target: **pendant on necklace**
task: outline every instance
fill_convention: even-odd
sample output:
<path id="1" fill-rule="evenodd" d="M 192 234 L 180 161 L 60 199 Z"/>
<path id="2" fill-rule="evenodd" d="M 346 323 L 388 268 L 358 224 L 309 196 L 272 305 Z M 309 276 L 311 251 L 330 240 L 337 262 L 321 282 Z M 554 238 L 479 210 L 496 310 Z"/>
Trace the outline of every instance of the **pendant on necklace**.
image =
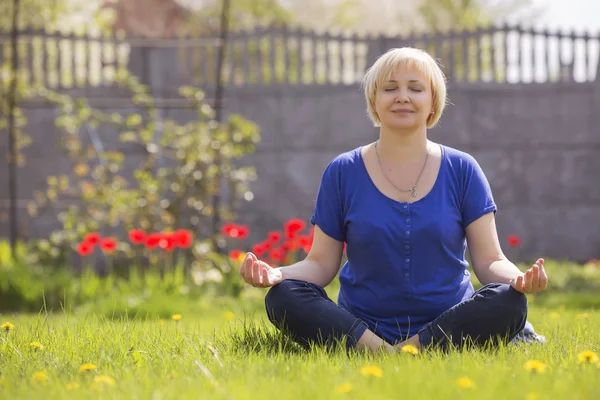
<path id="1" fill-rule="evenodd" d="M 412 190 L 412 197 L 417 197 L 416 188 L 417 187 L 413 187 Z"/>

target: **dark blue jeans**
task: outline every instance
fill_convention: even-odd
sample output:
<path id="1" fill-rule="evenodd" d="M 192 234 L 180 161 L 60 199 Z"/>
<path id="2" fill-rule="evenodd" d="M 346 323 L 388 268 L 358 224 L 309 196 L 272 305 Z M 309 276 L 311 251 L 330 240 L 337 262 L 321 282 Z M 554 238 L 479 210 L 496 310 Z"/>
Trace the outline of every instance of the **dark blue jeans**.
<path id="1" fill-rule="evenodd" d="M 435 347 L 446 349 L 452 345 L 460 347 L 469 346 L 497 345 L 501 342 L 507 343 L 514 339 L 525 327 L 528 311 L 527 297 L 506 284 L 488 284 L 479 289 L 468 299 L 451 308 L 423 327 L 418 333 L 420 342 L 424 349 Z M 311 344 L 332 345 L 344 340 L 348 349 L 354 347 L 366 329 L 374 329 L 329 298 L 323 288 L 315 284 L 300 280 L 288 279 L 271 288 L 266 296 L 265 301 L 268 318 L 276 327 L 292 337 L 294 341 L 308 348 Z"/>

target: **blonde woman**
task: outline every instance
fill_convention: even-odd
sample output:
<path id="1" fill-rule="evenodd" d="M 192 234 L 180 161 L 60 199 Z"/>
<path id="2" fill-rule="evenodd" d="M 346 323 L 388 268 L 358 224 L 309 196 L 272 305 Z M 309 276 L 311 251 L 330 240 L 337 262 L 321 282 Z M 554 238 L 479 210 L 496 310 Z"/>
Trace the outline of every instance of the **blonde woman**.
<path id="1" fill-rule="evenodd" d="M 504 256 L 498 240 L 495 219 L 496 207 L 488 181 L 476 160 L 469 154 L 428 140 L 427 129 L 436 125 L 446 105 L 446 87 L 444 75 L 435 60 L 426 52 L 412 48 L 397 48 L 382 55 L 366 73 L 363 84 L 369 117 L 379 129 L 379 140 L 338 156 L 330 162 L 323 174 L 311 222 L 315 227 L 312 248 L 306 258 L 290 266 L 272 268 L 249 253 L 239 270 L 245 282 L 258 287 L 271 287 L 265 299 L 268 317 L 277 328 L 284 329 L 300 344 L 345 342 L 349 348 L 394 352 L 409 344 L 419 349 L 438 347 L 508 343 L 518 335 L 539 338 L 527 322 L 528 306 L 525 294 L 545 290 L 548 280 L 541 257 L 525 274 Z M 347 261 L 340 270 L 340 291 L 337 305 L 328 297 L 324 289 L 337 275 L 345 242 L 347 246 Z M 467 240 L 474 272 L 483 287 L 474 292 L 464 255 Z"/>

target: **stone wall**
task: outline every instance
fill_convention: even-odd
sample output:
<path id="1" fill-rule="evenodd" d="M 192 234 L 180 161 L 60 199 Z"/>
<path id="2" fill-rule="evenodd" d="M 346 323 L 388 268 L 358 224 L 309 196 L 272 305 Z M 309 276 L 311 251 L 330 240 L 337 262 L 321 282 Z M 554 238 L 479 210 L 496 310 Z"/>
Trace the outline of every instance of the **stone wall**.
<path id="1" fill-rule="evenodd" d="M 600 137 L 600 83 L 570 83 L 497 85 L 463 84 L 449 86 L 450 105 L 438 126 L 430 131 L 430 139 L 473 154 L 482 166 L 491 184 L 499 209 L 497 220 L 500 238 L 513 233 L 523 237 L 523 245 L 517 252 L 507 249 L 507 254 L 516 259 L 531 259 L 538 256 L 581 261 L 600 257 Z M 260 240 L 268 230 L 277 229 L 291 216 L 308 220 L 311 214 L 322 171 L 330 160 L 338 154 L 375 140 L 377 133 L 367 118 L 363 96 L 358 86 L 282 86 L 226 89 L 225 113 L 238 113 L 260 124 L 263 138 L 256 152 L 242 162 L 256 166 L 259 179 L 252 188 L 256 198 L 241 209 L 239 221 L 250 225 L 256 240 Z M 61 136 L 53 126 L 55 111 L 48 108 L 35 108 L 30 105 L 26 112 L 29 119 L 28 131 L 34 138 L 34 144 L 26 150 L 28 161 L 18 172 L 20 211 L 35 189 L 42 189 L 47 175 L 69 171 L 69 165 L 55 145 Z M 32 227 L 35 236 L 43 236 L 58 226 L 54 209 L 36 222 Z M 5 212 L 8 204 L 7 168 L 5 163 L 0 166 L 0 202 Z M 164 117 L 184 120 L 193 118 L 191 112 L 169 107 L 163 110 Z M 98 133 L 108 148 L 120 147 L 115 133 L 105 130 Z M 136 148 L 127 148 L 128 165 L 135 166 Z M 0 221 L 0 236 L 8 236 L 8 221 Z M 132 111 L 115 106 L 111 111 L 128 113 Z M 6 141 L 1 141 L 0 154 L 6 154 Z M 118 98 L 117 91 L 103 95 Z M 84 94 L 94 102 L 94 92 Z"/>

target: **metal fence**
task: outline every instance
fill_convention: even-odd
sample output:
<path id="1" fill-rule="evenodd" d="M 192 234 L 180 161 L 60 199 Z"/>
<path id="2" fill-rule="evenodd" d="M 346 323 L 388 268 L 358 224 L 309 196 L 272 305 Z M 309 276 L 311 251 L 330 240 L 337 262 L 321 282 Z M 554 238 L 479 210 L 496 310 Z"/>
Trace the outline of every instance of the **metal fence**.
<path id="1" fill-rule="evenodd" d="M 226 84 L 236 86 L 285 85 L 351 85 L 360 82 L 366 68 L 381 54 L 392 47 L 413 46 L 427 50 L 440 61 L 450 82 L 521 83 L 560 82 L 587 82 L 597 80 L 600 48 L 599 34 L 554 31 L 513 26 L 496 26 L 484 29 L 398 37 L 346 35 L 285 28 L 267 29 L 230 33 L 227 45 L 224 80 Z M 214 85 L 216 81 L 218 47 L 223 44 L 215 37 L 185 37 L 173 39 L 154 39 L 54 32 L 27 29 L 20 32 L 18 41 L 20 69 L 25 82 L 55 88 L 105 87 L 113 85 L 116 71 L 120 68 L 127 68 L 132 57 L 142 57 L 149 52 L 163 54 L 177 71 L 183 84 Z M 0 63 L 6 62 L 10 56 L 10 33 L 0 31 Z"/>

